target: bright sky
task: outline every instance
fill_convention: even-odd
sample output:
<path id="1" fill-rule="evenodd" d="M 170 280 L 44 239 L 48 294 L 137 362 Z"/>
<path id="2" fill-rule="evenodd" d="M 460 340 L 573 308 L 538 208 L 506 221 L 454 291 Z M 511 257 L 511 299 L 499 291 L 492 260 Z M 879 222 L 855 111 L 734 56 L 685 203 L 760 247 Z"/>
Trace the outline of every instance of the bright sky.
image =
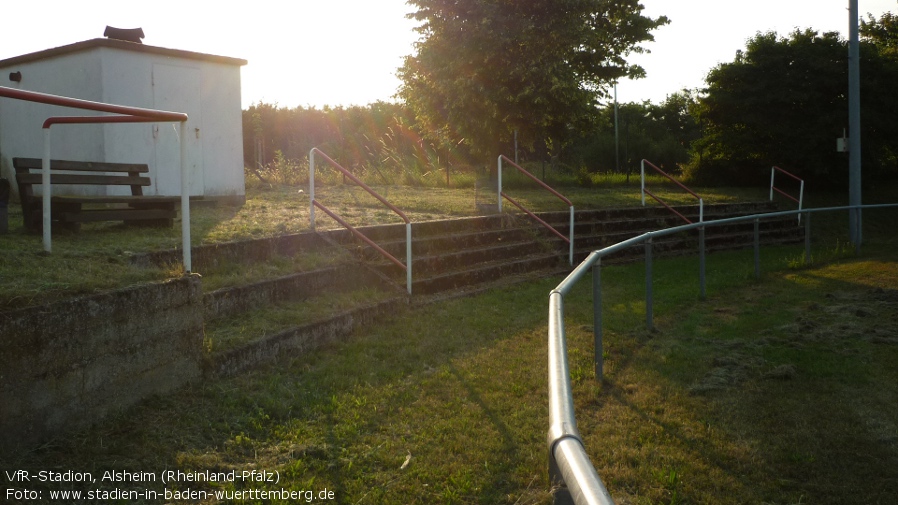
<path id="1" fill-rule="evenodd" d="M 379 100 L 390 100 L 399 83 L 395 73 L 405 55 L 411 54 L 417 35 L 412 30 L 414 23 L 403 16 L 412 9 L 402 0 L 255 0 L 237 3 L 203 0 L 156 0 L 149 2 L 90 0 L 31 0 L 5 3 L 0 38 L 0 60 L 102 36 L 106 25 L 122 28 L 143 27 L 145 44 L 246 59 L 250 63 L 242 69 L 243 108 L 260 101 L 286 106 L 363 105 Z M 752 2 L 728 2 L 717 0 L 642 0 L 647 16 L 667 15 L 673 22 L 655 32 L 656 41 L 646 45 L 652 54 L 631 56 L 631 60 L 647 69 L 647 79 L 622 82 L 618 88 L 619 101 L 663 100 L 665 96 L 680 89 L 700 87 L 707 72 L 718 63 L 732 61 L 735 54 L 755 32 L 773 30 L 783 35 L 797 27 L 840 32 L 847 37 L 848 0 L 756 0 Z M 877 16 L 886 11 L 898 12 L 897 0 L 859 0 L 861 16 L 869 12 Z"/>

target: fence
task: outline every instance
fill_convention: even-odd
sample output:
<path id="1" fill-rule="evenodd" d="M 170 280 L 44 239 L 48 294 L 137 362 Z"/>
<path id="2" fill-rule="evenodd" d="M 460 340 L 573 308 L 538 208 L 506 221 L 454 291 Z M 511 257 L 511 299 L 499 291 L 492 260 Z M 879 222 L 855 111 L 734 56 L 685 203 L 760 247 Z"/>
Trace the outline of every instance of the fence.
<path id="1" fill-rule="evenodd" d="M 393 263 L 406 272 L 407 291 L 410 296 L 412 292 L 412 253 L 411 222 L 405 214 L 339 164 L 317 148 L 311 148 L 309 156 L 310 219 L 310 228 L 315 231 L 315 207 L 319 208 L 329 216 L 346 228 L 354 235 L 365 242 Z M 342 173 L 344 178 L 348 178 L 378 200 L 403 219 L 406 225 L 406 265 L 378 245 L 325 206 L 316 200 L 314 179 L 315 169 L 315 156 L 316 152 L 334 168 Z"/>
<path id="2" fill-rule="evenodd" d="M 569 264 L 573 266 L 574 244 L 574 207 L 571 201 L 524 169 L 504 155 L 499 155 L 498 160 L 498 212 L 502 213 L 502 205 L 503 197 L 522 211 L 548 229 L 554 234 L 569 244 Z M 503 160 L 514 167 L 523 174 L 564 202 L 569 206 L 570 218 L 570 222 L 569 237 L 566 237 L 555 228 L 525 208 L 518 202 L 502 191 L 502 176 Z"/>
<path id="3" fill-rule="evenodd" d="M 764 218 L 779 217 L 801 213 L 805 214 L 805 261 L 810 264 L 810 214 L 817 212 L 853 211 L 851 215 L 860 216 L 859 209 L 898 207 L 898 203 L 878 205 L 852 206 L 785 211 L 722 219 L 684 225 L 646 233 L 593 252 L 566 277 L 550 294 L 548 335 L 549 401 L 550 424 L 548 434 L 549 462 L 549 475 L 551 482 L 566 487 L 575 504 L 614 504 L 613 500 L 590 462 L 576 425 L 564 327 L 564 297 L 570 293 L 574 285 L 592 270 L 594 323 L 594 362 L 597 381 L 603 377 L 601 269 L 601 258 L 627 248 L 644 244 L 646 251 L 646 324 L 652 328 L 652 239 L 707 226 L 717 226 L 750 221 L 754 222 L 754 251 L 755 275 L 759 277 L 759 221 Z M 704 285 L 704 262 L 700 261 L 700 282 Z M 856 252 L 860 253 L 860 244 L 855 244 Z"/>

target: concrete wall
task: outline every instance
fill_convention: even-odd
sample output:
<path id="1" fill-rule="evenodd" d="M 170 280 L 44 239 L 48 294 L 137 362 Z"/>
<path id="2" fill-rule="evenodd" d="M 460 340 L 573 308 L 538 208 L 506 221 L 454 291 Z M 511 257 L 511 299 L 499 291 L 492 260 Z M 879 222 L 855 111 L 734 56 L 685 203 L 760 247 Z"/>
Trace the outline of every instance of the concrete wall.
<path id="1" fill-rule="evenodd" d="M 169 392 L 199 377 L 202 373 L 203 303 L 199 277 L 193 276 L 162 283 L 158 283 L 9 312 L 0 313 L 0 334 L 4 338 L 0 361 L 0 453 L 31 445 L 65 431 L 84 427 L 92 421 L 133 404 L 146 396 Z"/>

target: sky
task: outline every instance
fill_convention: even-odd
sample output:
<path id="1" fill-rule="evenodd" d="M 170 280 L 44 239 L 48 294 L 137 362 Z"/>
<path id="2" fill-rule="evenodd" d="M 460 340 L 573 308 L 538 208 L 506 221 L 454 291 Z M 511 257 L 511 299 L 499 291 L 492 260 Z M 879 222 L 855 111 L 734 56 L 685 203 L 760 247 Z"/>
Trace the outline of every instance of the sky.
<path id="1" fill-rule="evenodd" d="M 399 84 L 396 71 L 405 56 L 413 53 L 418 34 L 414 30 L 416 23 L 404 16 L 413 9 L 402 0 L 257 0 L 237 3 L 202 0 L 156 0 L 149 2 L 90 0 L 29 0 L 5 4 L 0 35 L 0 60 L 103 36 L 106 26 L 144 29 L 144 44 L 245 59 L 249 63 L 241 69 L 243 108 L 262 101 L 284 107 L 365 105 L 380 100 L 391 101 Z M 646 16 L 666 15 L 672 22 L 654 32 L 655 41 L 643 44 L 650 54 L 632 54 L 628 60 L 642 66 L 648 74 L 644 80 L 623 80 L 618 87 L 618 101 L 656 102 L 681 89 L 702 87 L 706 73 L 720 63 L 729 62 L 756 32 L 775 31 L 784 36 L 797 27 L 839 32 L 848 37 L 848 0 L 756 0 L 749 2 L 710 0 L 642 0 Z M 898 12 L 898 0 L 859 0 L 859 12 L 879 17 L 884 11 Z"/>

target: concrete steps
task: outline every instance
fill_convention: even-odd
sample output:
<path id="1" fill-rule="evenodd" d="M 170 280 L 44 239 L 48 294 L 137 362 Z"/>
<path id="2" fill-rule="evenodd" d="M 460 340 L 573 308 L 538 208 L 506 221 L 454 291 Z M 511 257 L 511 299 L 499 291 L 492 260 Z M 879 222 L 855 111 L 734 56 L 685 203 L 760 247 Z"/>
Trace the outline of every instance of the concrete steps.
<path id="1" fill-rule="evenodd" d="M 405 272 L 346 230 L 334 230 L 193 248 L 194 265 L 200 273 L 301 256 L 343 257 L 327 265 L 204 293 L 206 337 L 212 350 L 206 373 L 217 376 L 231 375 L 253 366 L 344 338 L 357 328 L 399 310 L 410 302 L 424 303 L 543 276 L 567 274 L 572 268 L 568 262 L 568 245 L 525 215 L 505 214 L 412 223 L 413 298 L 407 297 Z M 663 207 L 633 208 L 577 211 L 575 223 L 575 266 L 590 252 L 647 232 L 682 224 L 682 220 Z M 753 223 L 707 228 L 706 239 L 707 252 L 752 247 Z M 362 226 L 358 230 L 402 262 L 406 261 L 405 224 Z M 763 244 L 798 243 L 804 237 L 794 218 L 761 220 L 761 240 Z M 652 252 L 657 256 L 698 254 L 698 231 L 691 231 L 655 240 Z M 774 211 L 775 207 L 765 204 L 708 205 L 705 210 L 705 220 Z M 570 225 L 568 212 L 550 212 L 538 214 L 567 237 Z M 157 263 L 176 262 L 180 251 L 166 251 L 133 258 L 134 263 Z M 608 262 L 640 261 L 644 256 L 644 246 L 627 249 L 609 258 Z M 697 206 L 677 207 L 678 212 L 698 221 Z M 231 336 L 243 332 L 235 341 Z"/>

